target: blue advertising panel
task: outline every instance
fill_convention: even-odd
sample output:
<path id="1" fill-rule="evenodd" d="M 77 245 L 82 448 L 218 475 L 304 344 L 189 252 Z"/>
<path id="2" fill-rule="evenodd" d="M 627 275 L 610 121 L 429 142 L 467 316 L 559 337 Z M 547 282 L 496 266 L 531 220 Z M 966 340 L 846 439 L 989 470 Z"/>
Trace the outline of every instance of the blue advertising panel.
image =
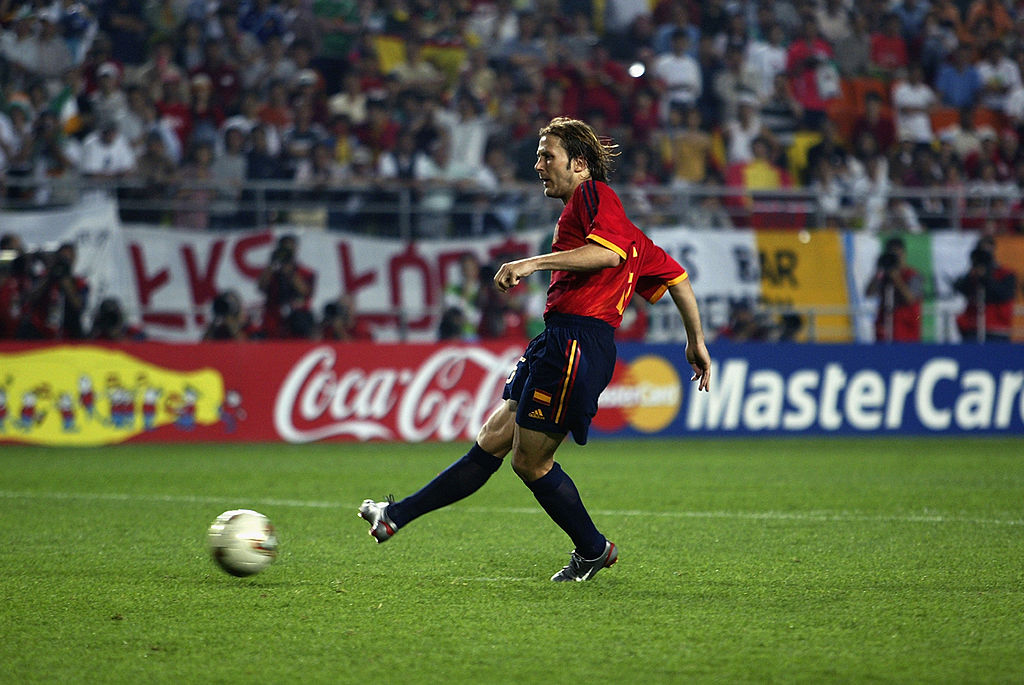
<path id="1" fill-rule="evenodd" d="M 697 393 L 681 345 L 620 344 L 616 375 L 602 396 L 593 436 L 688 436 L 839 435 L 1024 434 L 1024 348 L 1017 345 L 887 345 L 732 344 L 717 342 L 711 347 L 713 373 L 711 393 Z"/>

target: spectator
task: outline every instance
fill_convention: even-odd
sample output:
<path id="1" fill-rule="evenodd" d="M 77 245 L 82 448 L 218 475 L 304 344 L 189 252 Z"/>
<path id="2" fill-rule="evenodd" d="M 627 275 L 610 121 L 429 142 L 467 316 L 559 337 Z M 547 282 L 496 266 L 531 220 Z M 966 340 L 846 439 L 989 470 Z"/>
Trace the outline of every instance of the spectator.
<path id="1" fill-rule="evenodd" d="M 697 100 L 697 107 L 701 113 L 701 119 L 708 127 L 713 122 L 719 121 L 720 103 L 714 85 L 718 75 L 724 69 L 724 64 L 715 49 L 713 35 L 702 34 L 698 45 L 697 59 L 701 72 L 701 93 Z"/>
<path id="2" fill-rule="evenodd" d="M 1006 56 L 1005 48 L 1000 41 L 991 41 L 984 49 L 984 58 L 977 63 L 977 70 L 981 84 L 981 95 L 980 102 L 982 106 L 1001 113 L 1005 111 L 1008 96 L 1014 90 L 1022 86 L 1021 75 L 1017 65 L 1013 60 Z"/>
<path id="3" fill-rule="evenodd" d="M 162 223 L 166 213 L 161 205 L 167 202 L 171 196 L 171 189 L 175 187 L 178 179 L 177 166 L 167 153 L 164 136 L 158 130 L 151 130 L 145 137 L 145 147 L 138 157 L 135 168 L 141 187 L 122 190 L 127 207 L 122 207 L 122 214 L 127 220 L 158 224 Z M 133 201 L 138 201 L 139 207 L 132 207 Z"/>
<path id="4" fill-rule="evenodd" d="M 905 70 L 909 63 L 907 47 L 903 36 L 901 23 L 898 14 L 890 13 L 883 17 L 881 31 L 871 34 L 871 50 L 870 54 L 871 68 L 874 72 L 886 80 L 891 80 L 896 74 Z"/>
<path id="5" fill-rule="evenodd" d="M 98 16 L 100 29 L 110 38 L 112 48 L 111 57 L 120 63 L 130 65 L 141 65 L 146 59 L 146 44 L 150 34 L 150 28 L 143 13 L 142 4 L 132 0 L 112 0 L 103 4 Z"/>
<path id="6" fill-rule="evenodd" d="M 35 73 L 40 76 L 50 81 L 57 81 L 74 63 L 74 58 L 64 38 L 60 32 L 58 9 L 51 8 L 39 12 L 39 34 L 36 40 Z"/>
<path id="7" fill-rule="evenodd" d="M 92 111 L 96 121 L 106 119 L 116 121 L 120 121 L 127 117 L 129 111 L 127 95 L 120 86 L 120 70 L 114 62 L 107 61 L 100 65 L 96 71 L 98 86 L 89 96 Z"/>
<path id="8" fill-rule="evenodd" d="M 703 83 L 700 64 L 690 53 L 690 36 L 687 30 L 678 27 L 672 35 L 670 51 L 657 57 L 653 66 L 653 71 L 663 88 L 662 95 L 663 117 L 667 119 L 667 113 L 670 107 L 677 105 L 693 106 L 701 95 Z"/>
<path id="9" fill-rule="evenodd" d="M 977 35 L 980 24 L 984 21 L 990 22 L 994 33 L 993 38 L 1001 39 L 1013 29 L 1013 21 L 1004 3 L 997 0 L 973 0 L 966 12 L 965 25 L 967 32 Z"/>
<path id="10" fill-rule="evenodd" d="M 191 138 L 192 126 L 189 84 L 174 74 L 169 74 L 160 85 L 160 94 L 156 104 L 156 109 L 162 123 L 176 135 L 178 141 L 177 145 L 179 149 L 183 150 L 187 149 Z"/>
<path id="11" fill-rule="evenodd" d="M 856 143 L 865 135 L 869 135 L 873 138 L 876 149 L 884 154 L 888 152 L 896 141 L 896 130 L 892 118 L 884 110 L 881 96 L 874 92 L 869 92 L 865 98 L 865 111 L 855 122 L 851 138 Z"/>
<path id="12" fill-rule="evenodd" d="M 0 340 L 14 338 L 16 333 L 21 315 L 22 301 L 28 289 L 29 282 L 23 245 L 19 236 L 12 233 L 0 234 Z"/>
<path id="13" fill-rule="evenodd" d="M 29 6 L 22 6 L 15 15 L 12 22 L 11 28 L 0 32 L 0 53 L 7 61 L 11 71 L 10 75 L 11 85 L 16 88 L 23 88 L 29 79 L 39 71 L 37 61 L 38 55 L 37 42 L 35 34 L 35 25 L 36 19 Z"/>
<path id="14" fill-rule="evenodd" d="M 237 10 L 222 3 L 216 14 L 216 21 L 211 23 L 210 29 L 212 34 L 215 26 L 219 35 L 210 37 L 223 43 L 225 57 L 228 62 L 240 68 L 247 66 L 256 60 L 261 51 L 261 41 L 268 44 L 273 40 L 283 41 L 281 33 L 269 32 L 265 39 L 241 28 Z"/>
<path id="15" fill-rule="evenodd" d="M 310 311 L 310 303 L 316 279 L 315 274 L 308 268 L 298 263 L 297 258 L 298 239 L 291 234 L 280 237 L 268 263 L 259 277 L 258 287 L 265 297 L 261 330 L 263 336 L 269 339 L 294 338 L 310 338 L 314 333 L 312 315 Z"/>
<path id="16" fill-rule="evenodd" d="M 372 336 L 364 321 L 355 315 L 352 299 L 350 295 L 341 295 L 334 301 L 329 302 L 324 305 L 320 334 L 321 339 L 329 341 L 345 342 L 350 341 L 367 341 L 372 340 Z"/>
<path id="17" fill-rule="evenodd" d="M 225 119 L 224 111 L 214 98 L 213 91 L 213 83 L 207 74 L 201 72 L 195 74 L 191 80 L 191 102 L 189 116 L 191 123 L 190 143 L 206 142 L 215 143 L 217 139 L 219 130 Z"/>
<path id="18" fill-rule="evenodd" d="M 876 270 L 866 289 L 866 296 L 880 298 L 875 323 L 875 333 L 877 342 L 919 342 L 921 338 L 921 302 L 923 290 L 922 278 L 917 271 L 906 263 L 906 247 L 902 238 L 894 237 L 886 241 L 884 250 L 877 262 Z"/>
<path id="19" fill-rule="evenodd" d="M 752 156 L 750 160 L 733 163 L 726 170 L 726 183 L 729 187 L 742 190 L 743 194 L 728 198 L 729 204 L 739 210 L 736 216 L 737 224 L 744 221 L 757 227 L 768 227 L 777 228 L 793 225 L 798 216 L 791 215 L 790 208 L 779 200 L 764 192 L 792 187 L 792 182 L 787 171 L 775 164 L 772 159 L 770 140 L 764 136 L 756 136 L 751 144 Z"/>
<path id="20" fill-rule="evenodd" d="M 102 300 L 94 314 L 88 338 L 92 340 L 111 342 L 138 341 L 144 339 L 144 334 L 140 329 L 127 323 L 120 300 L 115 297 L 109 297 Z"/>
<path id="21" fill-rule="evenodd" d="M 86 177 L 102 180 L 115 180 L 123 178 L 130 172 L 134 171 L 136 164 L 135 154 L 127 140 L 120 132 L 117 122 L 111 118 L 99 121 L 98 130 L 86 137 L 82 147 L 81 171 Z"/>
<path id="22" fill-rule="evenodd" d="M 367 147 L 372 152 L 375 162 L 384 153 L 394 149 L 398 140 L 400 128 L 389 112 L 385 101 L 377 99 L 372 99 L 367 102 L 367 118 L 365 124 L 356 128 L 356 134 L 361 144 Z"/>
<path id="23" fill-rule="evenodd" d="M 237 226 L 242 188 L 246 175 L 247 160 L 244 148 L 247 138 L 244 127 L 240 123 L 226 126 L 223 135 L 223 141 L 220 147 L 215 149 L 215 155 L 210 167 L 211 179 L 217 191 L 211 210 L 211 221 L 214 228 L 233 228 Z"/>
<path id="24" fill-rule="evenodd" d="M 311 5 L 312 19 L 316 27 L 319 40 L 316 52 L 321 74 L 343 74 L 350 61 L 361 27 L 360 19 L 362 10 L 361 4 L 345 0 L 318 0 Z M 328 86 L 332 89 L 337 87 L 336 83 Z"/>
<path id="25" fill-rule="evenodd" d="M 925 19 L 931 11 L 930 3 L 925 0 L 904 0 L 894 6 L 892 11 L 899 19 L 901 33 L 909 48 L 919 39 L 923 30 Z M 913 49 L 909 50 L 913 55 Z"/>
<path id="26" fill-rule="evenodd" d="M 181 67 L 187 74 L 191 74 L 203 64 L 205 53 L 204 47 L 205 39 L 203 32 L 204 27 L 203 22 L 195 18 L 190 18 L 180 25 L 178 38 L 175 42 L 176 47 L 175 63 Z"/>
<path id="27" fill-rule="evenodd" d="M 24 296 L 23 311 L 17 335 L 21 339 L 80 339 L 84 337 L 82 316 L 87 307 L 89 288 L 88 281 L 83 277 L 75 275 L 74 269 L 77 252 L 73 243 L 63 243 L 53 255 L 42 256 L 44 271 L 32 284 Z"/>
<path id="28" fill-rule="evenodd" d="M 691 56 L 695 57 L 700 35 L 699 28 L 690 21 L 690 12 L 685 2 L 669 2 L 665 3 L 668 16 L 664 22 L 656 23 L 655 32 L 653 40 L 653 48 L 656 54 L 660 55 L 671 51 L 675 33 L 680 29 L 688 33 Z"/>
<path id="29" fill-rule="evenodd" d="M 444 298 L 446 328 L 442 333 L 442 339 L 450 339 L 456 337 L 466 340 L 475 339 L 481 322 L 482 312 L 482 287 L 489 287 L 489 284 L 483 284 L 481 277 L 481 266 L 478 258 L 473 253 L 466 253 L 459 259 L 459 278 L 445 287 Z M 457 323 L 461 326 L 457 334 L 446 327 Z"/>
<path id="30" fill-rule="evenodd" d="M 241 298 L 235 290 L 227 290 L 217 294 L 212 303 L 212 318 L 203 335 L 203 341 L 219 340 L 242 341 L 249 339 L 252 332 L 252 325 L 243 307 Z"/>
<path id="31" fill-rule="evenodd" d="M 842 0 L 825 0 L 819 6 L 814 15 L 823 38 L 834 46 L 850 36 L 852 32 L 850 14 L 847 3 Z"/>
<path id="32" fill-rule="evenodd" d="M 225 112 L 235 111 L 242 88 L 242 81 L 236 67 L 228 61 L 224 53 L 224 46 L 220 41 L 210 40 L 204 44 L 203 49 L 204 58 L 201 64 L 195 67 L 189 72 L 194 82 L 196 76 L 205 75 L 209 80 L 211 91 L 211 106 L 215 106 Z"/>
<path id="33" fill-rule="evenodd" d="M 738 110 L 736 118 L 727 120 L 723 127 L 723 136 L 726 148 L 726 158 L 729 164 L 744 163 L 753 159 L 753 141 L 765 133 L 757 107 L 756 97 L 752 94 L 746 94 L 738 99 Z"/>
<path id="34" fill-rule="evenodd" d="M 246 180 L 254 182 L 267 182 L 278 181 L 287 177 L 287 171 L 277 154 L 272 150 L 270 140 L 274 130 L 273 127 L 261 124 L 254 127 L 250 136 L 250 148 L 246 154 Z M 264 225 L 277 215 L 272 208 L 264 215 L 258 215 L 251 209 L 257 202 L 256 191 L 247 187 L 242 193 L 242 204 L 243 210 L 240 216 L 240 223 L 244 226 Z M 281 191 L 267 190 L 263 198 L 263 202 L 271 202 L 281 198 Z"/>
<path id="35" fill-rule="evenodd" d="M 771 24 L 767 29 L 767 40 L 757 40 L 748 44 L 744 60 L 744 73 L 754 74 L 757 78 L 756 94 L 762 102 L 772 97 L 776 91 L 776 77 L 785 72 L 786 64 L 786 54 L 785 33 L 780 24 Z"/>
<path id="36" fill-rule="evenodd" d="M 756 93 L 759 86 L 759 78 L 744 61 L 742 48 L 734 45 L 727 49 L 725 55 L 724 68 L 716 75 L 713 86 L 719 103 L 719 114 L 722 120 L 728 121 L 737 118 L 740 100 L 749 100 L 756 110 L 760 104 Z"/>
<path id="37" fill-rule="evenodd" d="M 790 75 L 793 93 L 804 109 L 804 127 L 813 130 L 819 130 L 822 123 L 827 116 L 826 111 L 827 103 L 839 95 L 839 85 L 838 72 L 833 62 L 833 50 L 820 36 L 817 24 L 813 17 L 806 17 L 802 23 L 802 31 L 800 37 L 792 42 L 787 53 L 787 71 Z"/>
<path id="38" fill-rule="evenodd" d="M 423 56 L 423 43 L 417 39 L 410 39 L 405 42 L 405 58 L 394 67 L 391 72 L 398 80 L 402 88 L 417 91 L 425 95 L 432 95 L 439 94 L 445 85 L 445 78 L 443 73 L 432 63 Z"/>
<path id="39" fill-rule="evenodd" d="M 970 254 L 971 267 L 968 272 L 955 281 L 953 288 L 967 299 L 964 311 L 956 317 L 956 324 L 964 341 L 988 342 L 1008 342 L 1010 338 L 1014 298 L 1016 290 L 1016 277 L 1013 272 L 996 263 L 992 249 L 980 243 Z"/>
<path id="40" fill-rule="evenodd" d="M 983 85 L 977 67 L 969 62 L 970 50 L 966 45 L 958 45 L 954 51 L 950 62 L 940 65 L 936 78 L 936 91 L 940 97 L 943 104 L 960 109 L 973 106 Z"/>
<path id="41" fill-rule="evenodd" d="M 863 76 L 867 74 L 871 61 L 871 37 L 867 15 L 862 12 L 851 12 L 851 27 L 848 35 L 834 43 L 834 58 L 837 69 L 842 76 L 847 78 Z"/>
<path id="42" fill-rule="evenodd" d="M 845 167 L 848 154 L 846 147 L 840 138 L 835 123 L 830 120 L 826 120 L 823 125 L 822 132 L 822 140 L 809 148 L 807 152 L 807 169 L 808 173 L 818 168 L 820 162 L 824 162 L 826 166 L 834 170 Z M 809 185 L 809 176 L 803 180 Z"/>
<path id="43" fill-rule="evenodd" d="M 308 156 L 317 143 L 326 137 L 326 132 L 322 126 L 315 122 L 311 103 L 301 98 L 295 103 L 293 123 L 282 133 L 282 142 L 283 162 L 293 175 L 300 161 Z"/>
<path id="44" fill-rule="evenodd" d="M 274 36 L 258 49 L 257 56 L 244 65 L 241 73 L 243 87 L 248 90 L 261 87 L 266 84 L 274 81 L 289 82 L 293 79 L 297 71 L 295 64 L 286 53 L 286 46 L 282 38 L 278 36 Z"/>
<path id="45" fill-rule="evenodd" d="M 193 144 L 186 164 L 181 170 L 180 176 L 181 184 L 177 190 L 177 209 L 174 220 L 175 227 L 204 230 L 210 228 L 210 207 L 216 195 L 212 177 L 212 166 L 214 159 L 214 147 L 213 142 L 202 140 Z"/>
<path id="46" fill-rule="evenodd" d="M 936 76 L 939 68 L 950 57 L 957 47 L 962 45 L 952 21 L 940 16 L 937 8 L 926 16 L 919 42 L 919 61 L 927 76 L 932 77 Z M 972 61 L 971 49 L 969 45 L 963 44 L 967 48 L 968 62 Z M 955 4 L 951 9 L 956 12 Z M 959 22 L 959 15 L 957 14 L 957 25 Z"/>
<path id="47" fill-rule="evenodd" d="M 671 171 L 670 181 L 673 185 L 686 186 L 703 183 L 707 179 L 712 147 L 712 136 L 701 128 L 700 111 L 695 107 L 677 107 L 670 109 L 668 125 L 659 138 L 662 164 Z"/>
<path id="48" fill-rule="evenodd" d="M 920 65 L 915 64 L 910 66 L 907 80 L 897 82 L 892 88 L 892 100 L 896 115 L 897 128 L 900 140 L 910 141 L 920 146 L 931 146 L 933 137 L 930 114 L 936 103 L 935 93 L 923 80 L 923 72 Z"/>
<path id="49" fill-rule="evenodd" d="M 765 320 L 765 316 L 757 314 L 749 301 L 738 301 L 731 304 L 728 323 L 718 331 L 718 336 L 736 342 L 756 342 L 770 340 L 772 336 L 772 326 Z"/>
<path id="50" fill-rule="evenodd" d="M 362 126 L 367 117 L 367 95 L 361 86 L 358 75 L 353 71 L 348 71 L 342 79 L 343 86 L 342 90 L 328 100 L 328 110 L 332 116 L 345 115 L 354 127 Z"/>

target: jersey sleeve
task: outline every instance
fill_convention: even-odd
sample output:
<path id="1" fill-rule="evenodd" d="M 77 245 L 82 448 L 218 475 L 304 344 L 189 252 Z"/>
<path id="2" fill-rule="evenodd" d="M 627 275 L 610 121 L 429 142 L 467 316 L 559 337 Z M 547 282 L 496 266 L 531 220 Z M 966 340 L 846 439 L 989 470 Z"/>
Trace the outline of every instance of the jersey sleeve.
<path id="1" fill-rule="evenodd" d="M 641 260 L 635 293 L 651 303 L 657 302 L 664 294 L 668 288 L 681 282 L 688 278 L 688 274 L 684 268 L 661 248 L 646 239 Z"/>
<path id="2" fill-rule="evenodd" d="M 626 261 L 629 251 L 633 241 L 632 230 L 635 230 L 627 217 L 619 199 L 612 189 L 605 184 L 589 180 L 580 185 L 580 203 L 579 210 L 582 214 L 582 224 L 588 228 L 586 237 L 588 241 L 593 242 L 613 251 Z"/>

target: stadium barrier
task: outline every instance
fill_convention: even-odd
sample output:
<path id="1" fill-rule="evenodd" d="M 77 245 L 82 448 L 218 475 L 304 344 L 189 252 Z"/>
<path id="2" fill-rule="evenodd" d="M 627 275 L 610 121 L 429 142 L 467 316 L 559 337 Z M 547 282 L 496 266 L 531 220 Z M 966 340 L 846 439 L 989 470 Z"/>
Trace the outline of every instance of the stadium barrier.
<path id="1" fill-rule="evenodd" d="M 428 344 L 201 343 L 189 346 L 146 343 L 118 346 L 0 343 L 0 441 L 50 445 L 96 445 L 126 442 L 198 442 L 437 441 L 470 440 L 499 400 L 505 379 L 523 351 L 519 342 L 446 345 Z M 1024 434 L 1024 358 L 1014 345 L 893 345 L 882 347 L 799 344 L 715 344 L 711 350 L 714 362 L 713 391 L 696 393 L 680 345 L 622 343 L 616 369 L 593 423 L 591 437 L 666 437 L 828 435 Z"/>
<path id="2" fill-rule="evenodd" d="M 201 339 L 217 292 L 235 289 L 246 309 L 258 315 L 263 298 L 257 286 L 260 272 L 269 261 L 277 235 L 291 231 L 299 237 L 298 260 L 318 276 L 311 303 L 315 314 L 344 292 L 378 341 L 427 342 L 435 340 L 446 288 L 460 279 L 459 260 L 471 253 L 484 265 L 539 252 L 551 244 L 551 224 L 509 234 L 496 234 L 467 239 L 425 239 L 409 241 L 340 232 L 280 227 L 274 230 L 198 231 L 121 225 L 114 201 L 98 200 L 59 210 L 28 212 L 0 212 L 2 230 L 17 233 L 34 249 L 49 249 L 65 241 L 78 245 L 77 271 L 89 279 L 92 307 L 108 296 L 119 299 L 128 320 L 141 326 L 150 340 L 193 342 Z M 873 276 L 886 235 L 824 229 L 810 231 L 696 228 L 682 223 L 648 230 L 649 234 L 687 269 L 699 299 L 709 336 L 728 322 L 730 309 L 737 302 L 755 303 L 764 308 L 799 315 L 802 321 L 797 340 L 828 342 L 873 342 L 877 298 L 866 298 L 864 288 Z M 960 339 L 951 321 L 965 306 L 952 284 L 966 269 L 978 235 L 959 231 L 937 231 L 905 236 L 909 263 L 921 273 L 924 283 L 923 342 L 954 342 Z M 649 341 L 678 340 L 681 333 L 673 306 L 665 297 L 652 311 Z M 1001 235 L 996 238 L 996 260 L 1017 272 L 1018 282 L 1024 284 L 1024 236 Z M 515 305 L 534 318 L 543 306 L 544 274 L 538 274 L 512 293 Z M 1015 340 L 1024 339 L 1024 317 L 1017 316 Z M 1024 291 L 1017 290 L 1017 306 L 1024 305 Z"/>

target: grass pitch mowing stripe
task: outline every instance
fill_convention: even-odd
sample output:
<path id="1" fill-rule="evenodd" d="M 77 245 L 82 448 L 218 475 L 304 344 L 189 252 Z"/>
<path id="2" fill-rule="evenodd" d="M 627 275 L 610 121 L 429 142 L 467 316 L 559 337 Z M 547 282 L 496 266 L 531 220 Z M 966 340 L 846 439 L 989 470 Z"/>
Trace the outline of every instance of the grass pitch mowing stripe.
<path id="1" fill-rule="evenodd" d="M 1020 682 L 1024 660 L 1024 546 L 1020 526 L 1024 497 L 1024 468 L 1019 440 L 832 440 L 596 442 L 581 450 L 567 444 L 558 457 L 577 482 L 598 523 L 622 548 L 621 562 L 588 584 L 552 584 L 546 578 L 565 562 L 570 545 L 506 468 L 472 499 L 414 523 L 385 545 L 374 545 L 353 511 L 364 496 L 405 495 L 464 452 L 465 445 L 137 446 L 82 451 L 0 448 L 0 520 L 1 682 L 386 682 L 521 683 L 593 676 L 636 682 Z M 265 573 L 244 581 L 215 570 L 203 547 L 204 528 L 220 510 L 255 504 L 276 522 L 283 538 L 283 557 Z"/>

